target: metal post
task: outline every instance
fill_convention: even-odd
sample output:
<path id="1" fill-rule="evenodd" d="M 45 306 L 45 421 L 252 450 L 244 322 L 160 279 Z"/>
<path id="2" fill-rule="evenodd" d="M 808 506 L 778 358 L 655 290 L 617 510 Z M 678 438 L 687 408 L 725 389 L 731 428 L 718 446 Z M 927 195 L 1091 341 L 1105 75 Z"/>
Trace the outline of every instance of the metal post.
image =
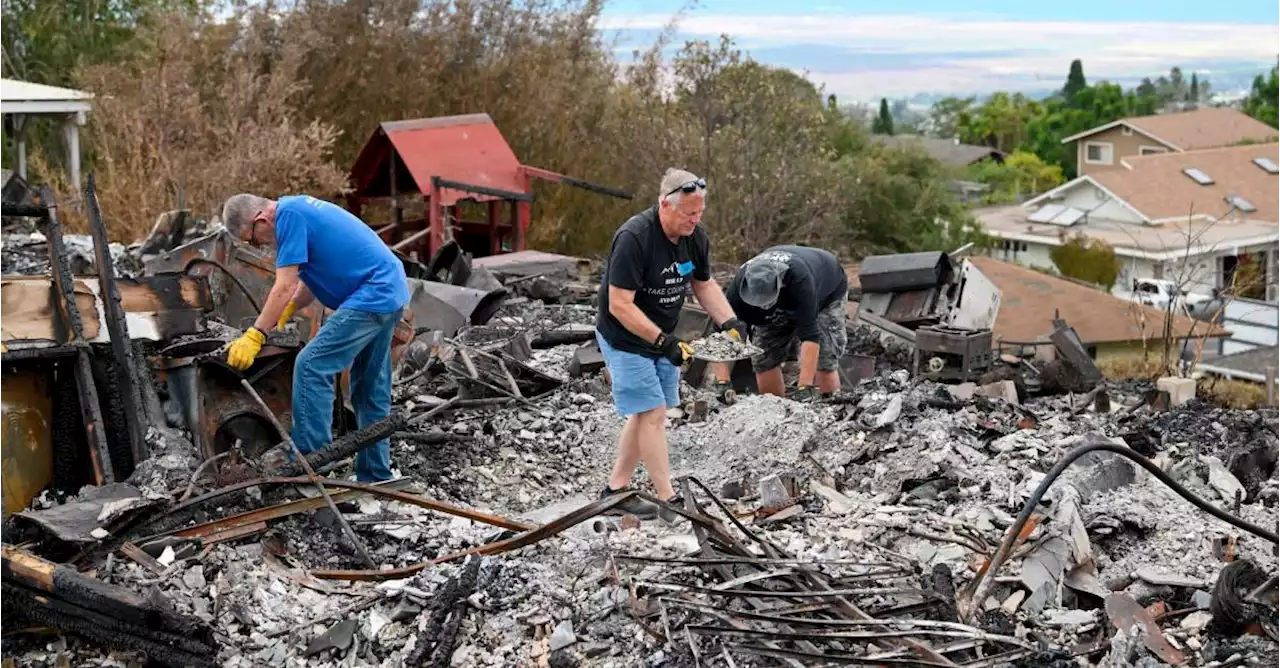
<path id="1" fill-rule="evenodd" d="M 488 217 L 490 248 L 490 254 L 495 255 L 499 253 L 501 249 L 501 235 L 499 225 L 499 212 L 500 200 L 492 200 L 488 202 Z"/>
<path id="2" fill-rule="evenodd" d="M 393 243 L 399 241 L 400 231 L 403 226 L 403 213 L 399 197 L 397 178 L 397 164 L 398 160 L 396 151 L 392 148 L 389 158 L 389 186 L 393 218 L 393 222 L 392 235 L 391 239 Z"/>
<path id="3" fill-rule="evenodd" d="M 48 207 L 41 220 L 41 228 L 46 237 L 55 288 L 55 297 L 65 338 L 77 348 L 75 372 L 82 420 L 94 472 L 95 484 L 100 485 L 115 482 L 115 475 L 92 371 L 89 346 L 84 336 L 82 317 L 75 299 L 74 282 L 52 191 L 46 187 L 40 190 L 41 202 Z"/>
<path id="4" fill-rule="evenodd" d="M 1269 365 L 1266 369 L 1264 378 L 1266 390 L 1266 404 L 1269 406 L 1275 406 L 1277 403 L 1277 368 Z"/>

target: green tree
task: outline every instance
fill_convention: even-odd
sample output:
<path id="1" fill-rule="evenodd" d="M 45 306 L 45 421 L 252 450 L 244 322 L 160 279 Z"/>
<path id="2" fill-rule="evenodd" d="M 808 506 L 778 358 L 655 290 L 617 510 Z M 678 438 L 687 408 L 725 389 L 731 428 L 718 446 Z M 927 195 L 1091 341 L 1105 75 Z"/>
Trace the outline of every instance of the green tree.
<path id="1" fill-rule="evenodd" d="M 920 147 L 911 143 L 897 148 L 873 143 L 865 151 L 840 158 L 836 163 L 840 209 L 839 227 L 826 243 L 845 249 L 855 257 L 873 254 L 952 249 L 969 242 L 985 247 L 989 242 L 980 225 L 946 187 L 952 175 Z"/>
<path id="2" fill-rule="evenodd" d="M 1154 82 L 1148 77 L 1144 77 L 1134 91 L 1138 96 L 1155 98 L 1157 95 L 1157 88 Z"/>
<path id="3" fill-rule="evenodd" d="M 1188 100 L 1194 103 L 1199 102 L 1200 96 L 1200 86 L 1197 75 L 1194 71 L 1192 75 L 1188 95 Z"/>
<path id="4" fill-rule="evenodd" d="M 1062 91 L 1063 95 L 1069 100 L 1073 98 L 1077 93 L 1087 87 L 1086 79 L 1084 74 L 1081 60 L 1076 59 L 1071 62 L 1067 79 Z"/>
<path id="5" fill-rule="evenodd" d="M 894 135 L 894 121 L 887 100 L 883 97 L 880 102 L 879 110 L 877 115 L 871 126 L 871 130 L 873 134 Z"/>
<path id="6" fill-rule="evenodd" d="M 196 0 L 4 0 L 0 14 L 0 40 L 3 46 L 3 77 L 53 86 L 70 87 L 75 85 L 74 74 L 78 68 L 127 58 L 144 44 L 137 39 L 138 31 L 151 23 L 163 12 L 172 10 L 195 11 Z M 59 166 L 62 162 L 62 128 L 52 120 L 30 116 L 22 131 L 32 151 L 41 153 Z M 4 140 L 4 162 L 10 165 L 14 148 L 13 137 L 6 133 Z M 86 169 L 92 164 L 92 145 L 87 141 L 83 148 L 88 155 Z"/>
<path id="7" fill-rule="evenodd" d="M 1028 140 L 1029 123 L 1042 114 L 1043 109 L 1040 103 L 1020 93 L 997 92 L 992 95 L 966 119 L 967 124 L 961 128 L 959 135 L 962 141 L 973 144 L 989 146 L 1003 152 L 1011 152 Z"/>
<path id="8" fill-rule="evenodd" d="M 1032 152 L 1018 150 L 1009 155 L 1000 163 L 988 160 L 969 167 L 969 179 L 991 186 L 986 200 L 991 203 L 1008 203 L 1020 201 L 1023 196 L 1041 193 L 1064 183 L 1062 169 L 1059 165 L 1047 164 Z"/>
<path id="9" fill-rule="evenodd" d="M 1273 127 L 1277 127 L 1278 121 L 1277 117 L 1278 97 L 1280 97 L 1280 68 L 1273 67 L 1268 75 L 1259 74 L 1254 78 L 1250 93 L 1244 102 L 1243 109 L 1245 113 Z"/>
<path id="10" fill-rule="evenodd" d="M 962 98 L 956 97 L 946 97 L 934 103 L 929 113 L 930 135 L 941 138 L 949 139 L 960 136 L 962 130 L 970 125 L 973 106 L 977 100 L 973 97 Z"/>
<path id="11" fill-rule="evenodd" d="M 1065 177 L 1072 178 L 1076 173 L 1076 154 L 1073 146 L 1062 144 L 1061 139 L 1133 114 L 1132 100 L 1119 85 L 1106 82 L 1101 82 L 1078 91 L 1071 104 L 1061 99 L 1051 99 L 1045 104 L 1044 113 L 1030 120 L 1027 127 L 1027 140 L 1022 146 L 1032 151 L 1046 163 L 1061 166 Z"/>
<path id="12" fill-rule="evenodd" d="M 1104 241 L 1090 238 L 1081 233 L 1076 235 L 1061 245 L 1050 250 L 1050 257 L 1063 275 L 1082 280 L 1110 289 L 1114 285 L 1121 268 L 1121 262 L 1117 259 L 1114 249 Z"/>

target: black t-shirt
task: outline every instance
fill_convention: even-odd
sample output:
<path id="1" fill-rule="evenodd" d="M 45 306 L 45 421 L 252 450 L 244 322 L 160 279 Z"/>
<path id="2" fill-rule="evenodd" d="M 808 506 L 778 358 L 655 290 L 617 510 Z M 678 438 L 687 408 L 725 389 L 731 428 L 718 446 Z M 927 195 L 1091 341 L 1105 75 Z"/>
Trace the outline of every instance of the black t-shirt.
<path id="1" fill-rule="evenodd" d="M 726 296 L 732 309 L 739 319 L 752 326 L 775 324 L 781 319 L 789 321 L 802 341 L 818 342 L 820 334 L 815 320 L 821 311 L 848 292 L 847 276 L 835 255 L 825 250 L 802 246 L 783 245 L 770 248 L 755 257 L 752 262 L 767 257 L 786 263 L 788 268 L 784 275 L 781 291 L 774 307 L 767 310 L 747 305 L 738 294 L 744 276 L 741 268 L 729 287 Z"/>
<path id="2" fill-rule="evenodd" d="M 698 281 L 710 281 L 709 239 L 701 226 L 695 228 L 694 233 L 673 244 L 662 231 L 656 206 L 631 217 L 614 234 L 603 280 L 600 285 L 596 326 L 605 340 L 616 349 L 655 357 L 661 354 L 658 348 L 627 330 L 609 311 L 609 285 L 636 292 L 634 303 L 654 324 L 669 334 L 675 329 L 687 293 L 691 287 L 690 279 Z"/>

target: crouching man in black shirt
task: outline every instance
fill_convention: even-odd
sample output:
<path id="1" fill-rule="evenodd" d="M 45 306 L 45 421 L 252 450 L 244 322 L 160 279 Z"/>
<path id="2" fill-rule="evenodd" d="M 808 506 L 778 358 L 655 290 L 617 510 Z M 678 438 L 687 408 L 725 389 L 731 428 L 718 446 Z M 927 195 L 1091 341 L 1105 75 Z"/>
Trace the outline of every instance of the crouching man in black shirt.
<path id="1" fill-rule="evenodd" d="M 838 363 L 847 346 L 846 315 L 848 284 L 844 269 L 833 254 L 825 250 L 801 246 L 784 245 L 769 248 L 741 266 L 728 290 L 728 301 L 733 309 L 749 326 L 753 343 L 765 351 L 752 359 L 759 392 L 783 396 L 785 387 L 780 365 L 795 355 L 798 342 L 799 378 L 793 398 L 806 402 L 814 397 L 815 377 L 818 390 L 827 394 L 839 389 Z"/>
<path id="2" fill-rule="evenodd" d="M 627 419 L 620 437 L 614 468 L 602 496 L 619 493 L 629 485 L 638 462 L 643 461 L 655 488 L 657 498 L 672 505 L 681 505 L 671 484 L 665 428 L 665 409 L 679 406 L 679 366 L 686 360 L 683 346 L 673 334 L 689 287 L 720 330 L 743 331 L 719 286 L 711 279 L 708 235 L 699 225 L 706 203 L 706 182 L 689 172 L 669 168 L 661 181 L 658 204 L 630 218 L 615 233 L 598 298 L 597 339 L 609 371 L 616 410 Z M 665 521 L 678 520 L 679 514 L 636 497 L 615 507 L 616 511 L 651 518 L 660 514 Z"/>

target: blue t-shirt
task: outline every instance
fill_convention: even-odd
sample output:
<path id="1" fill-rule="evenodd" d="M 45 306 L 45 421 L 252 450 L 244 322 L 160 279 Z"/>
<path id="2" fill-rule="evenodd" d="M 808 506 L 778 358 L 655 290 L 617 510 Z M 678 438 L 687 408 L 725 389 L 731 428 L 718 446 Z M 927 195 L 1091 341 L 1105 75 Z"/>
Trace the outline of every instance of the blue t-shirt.
<path id="1" fill-rule="evenodd" d="M 331 309 L 347 308 L 379 313 L 391 313 L 401 309 L 409 302 L 409 293 L 403 265 L 374 231 L 360 219 L 336 205 L 308 196 L 280 197 L 275 214 L 276 263 L 278 267 L 298 265 L 300 278 L 322 304 Z"/>

